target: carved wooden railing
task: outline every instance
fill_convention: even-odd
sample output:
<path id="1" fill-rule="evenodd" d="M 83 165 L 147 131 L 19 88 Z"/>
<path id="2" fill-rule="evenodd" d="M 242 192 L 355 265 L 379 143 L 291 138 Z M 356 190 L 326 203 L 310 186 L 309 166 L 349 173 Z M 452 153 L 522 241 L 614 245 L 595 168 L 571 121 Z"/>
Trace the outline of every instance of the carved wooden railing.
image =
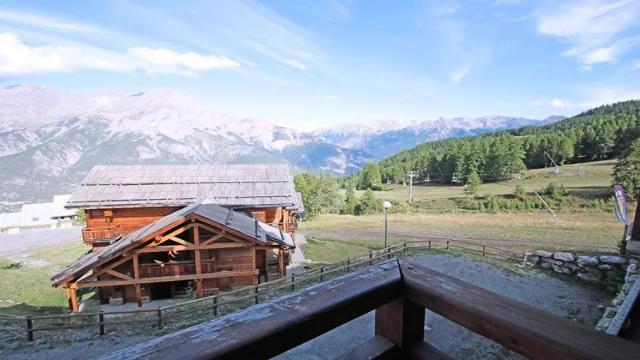
<path id="1" fill-rule="evenodd" d="M 105 242 L 119 235 L 120 235 L 120 227 L 119 223 L 114 225 L 105 226 L 97 227 L 86 227 L 82 229 L 82 233 L 83 241 L 88 244 L 91 244 L 99 242 Z"/>
<path id="2" fill-rule="evenodd" d="M 375 337 L 351 349 L 344 349 L 343 358 L 450 358 L 424 340 L 425 308 L 529 358 L 542 359 L 640 359 L 640 344 L 597 331 L 579 323 L 505 297 L 409 261 L 392 261 L 387 263 L 339 278 L 285 297 L 254 306 L 237 313 L 113 353 L 107 359 L 161 358 L 166 359 L 256 359 L 272 357 L 293 348 L 370 311 L 375 309 Z"/>

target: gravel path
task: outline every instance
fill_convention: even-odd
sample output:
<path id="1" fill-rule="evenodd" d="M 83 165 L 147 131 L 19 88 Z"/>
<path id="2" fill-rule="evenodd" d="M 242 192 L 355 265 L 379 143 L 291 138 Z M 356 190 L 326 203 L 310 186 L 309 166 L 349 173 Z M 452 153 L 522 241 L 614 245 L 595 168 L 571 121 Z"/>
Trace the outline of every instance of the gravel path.
<path id="1" fill-rule="evenodd" d="M 29 253 L 43 249 L 70 243 L 75 242 L 82 242 L 81 227 L 73 227 L 65 229 L 45 229 L 29 230 L 16 234 L 0 234 L 0 257 L 3 257 Z"/>
<path id="2" fill-rule="evenodd" d="M 571 281 L 565 281 L 561 278 L 536 272 L 515 273 L 484 262 L 474 261 L 466 257 L 445 254 L 420 256 L 416 260 L 426 266 L 511 298 L 580 322 L 593 326 L 602 315 L 602 310 L 597 309 L 599 304 L 605 305 L 611 299 L 611 294 L 593 287 Z M 489 359 L 518 357 L 493 342 L 431 312 L 427 312 L 425 338 L 428 342 L 456 358 L 463 359 Z M 281 355 L 277 359 L 331 359 L 374 336 L 374 314 L 371 312 Z"/>
<path id="3" fill-rule="evenodd" d="M 591 325 L 595 324 L 601 315 L 598 305 L 607 303 L 611 299 L 611 294 L 586 285 L 537 272 L 526 272 L 516 273 L 485 262 L 478 262 L 464 256 L 444 254 L 445 255 L 427 255 L 414 258 L 426 266 L 506 296 L 578 321 Z M 428 311 L 427 315 L 425 337 L 433 345 L 457 358 L 466 359 L 490 359 L 512 357 L 508 352 L 492 342 Z M 371 312 L 311 341 L 301 345 L 278 357 L 280 359 L 332 359 L 356 345 L 369 339 L 374 335 L 374 318 Z M 118 338 L 113 334 L 102 339 L 86 342 L 62 343 L 53 348 L 46 344 L 39 344 L 10 349 L 0 350 L 0 358 L 15 359 L 90 359 L 151 338 L 147 336 L 137 336 Z"/>

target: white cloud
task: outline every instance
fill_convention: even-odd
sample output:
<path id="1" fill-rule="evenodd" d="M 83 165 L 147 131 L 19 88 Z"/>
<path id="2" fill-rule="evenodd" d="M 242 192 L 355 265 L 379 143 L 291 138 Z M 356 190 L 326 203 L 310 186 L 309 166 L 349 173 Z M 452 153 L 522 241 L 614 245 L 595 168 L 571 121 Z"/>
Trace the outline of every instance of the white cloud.
<path id="1" fill-rule="evenodd" d="M 194 52 L 178 53 L 167 49 L 157 48 L 136 47 L 128 49 L 128 54 L 140 60 L 144 63 L 161 66 L 182 68 L 188 71 L 206 71 L 227 68 L 238 67 L 241 63 L 223 56 L 211 55 L 202 55 Z"/>
<path id="2" fill-rule="evenodd" d="M 637 2 L 630 0 L 624 0 L 612 3 L 599 0 L 579 1 L 552 2 L 549 8 L 536 11 L 537 30 L 542 34 L 559 38 L 570 45 L 563 55 L 575 57 L 584 65 L 590 65 L 615 61 L 620 55 L 636 45 L 637 41 L 634 37 L 629 37 L 625 32 L 635 24 L 640 13 L 640 7 Z"/>
<path id="3" fill-rule="evenodd" d="M 465 66 L 455 71 L 450 75 L 450 79 L 453 84 L 456 85 L 468 74 L 471 69 L 472 68 L 468 65 Z"/>
<path id="4" fill-rule="evenodd" d="M 76 32 L 97 33 L 105 33 L 109 31 L 94 25 L 44 16 L 37 14 L 5 9 L 0 8 L 0 19 L 4 22 L 18 24 L 38 28 L 47 28 L 56 30 Z"/>
<path id="5" fill-rule="evenodd" d="M 131 48 L 125 53 L 121 53 L 76 43 L 61 45 L 50 45 L 32 46 L 24 43 L 17 35 L 10 33 L 0 33 L 0 75 L 19 75 L 48 73 L 71 72 L 89 69 L 117 72 L 129 72 L 140 70 L 151 73 L 174 74 L 188 76 L 194 76 L 199 72 L 240 66 L 238 62 L 223 56 L 213 55 L 204 55 L 192 52 L 178 53 L 167 49 L 157 48 Z"/>
<path id="6" fill-rule="evenodd" d="M 554 108 L 559 109 L 566 108 L 570 106 L 569 102 L 566 101 L 561 99 L 555 98 L 549 101 L 549 105 Z"/>

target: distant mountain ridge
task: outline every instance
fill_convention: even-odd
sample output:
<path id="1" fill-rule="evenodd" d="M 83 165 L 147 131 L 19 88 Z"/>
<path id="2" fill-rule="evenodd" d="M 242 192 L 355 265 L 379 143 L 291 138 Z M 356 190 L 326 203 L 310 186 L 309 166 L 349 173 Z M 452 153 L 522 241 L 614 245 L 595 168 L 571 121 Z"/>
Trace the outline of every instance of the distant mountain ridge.
<path id="1" fill-rule="evenodd" d="M 72 190 L 93 166 L 99 164 L 208 163 L 289 163 L 295 171 L 322 171 L 338 175 L 350 174 L 359 170 L 366 163 L 426 141 L 451 136 L 465 136 L 489 131 L 544 123 L 536 120 L 504 117 L 491 117 L 472 119 L 444 119 L 406 124 L 402 127 L 370 128 L 357 125 L 335 130 L 305 132 L 253 119 L 241 119 L 208 110 L 190 98 L 178 92 L 167 90 L 156 90 L 131 94 L 74 92 L 30 85 L 17 85 L 0 89 L 0 169 L 0 208 L 23 201 L 40 201 L 58 193 L 66 193 Z"/>
<path id="2" fill-rule="evenodd" d="M 453 137 L 473 136 L 495 131 L 506 130 L 528 126 L 546 125 L 562 120 L 565 116 L 552 116 L 542 120 L 497 115 L 475 118 L 439 118 L 432 120 L 414 122 L 397 126 L 386 126 L 382 128 L 368 127 L 359 127 L 352 125 L 348 125 L 334 129 L 323 129 L 312 132 L 313 134 L 330 143 L 349 149 L 369 152 L 380 158 L 388 157 L 403 150 L 409 149 L 425 142 Z"/>

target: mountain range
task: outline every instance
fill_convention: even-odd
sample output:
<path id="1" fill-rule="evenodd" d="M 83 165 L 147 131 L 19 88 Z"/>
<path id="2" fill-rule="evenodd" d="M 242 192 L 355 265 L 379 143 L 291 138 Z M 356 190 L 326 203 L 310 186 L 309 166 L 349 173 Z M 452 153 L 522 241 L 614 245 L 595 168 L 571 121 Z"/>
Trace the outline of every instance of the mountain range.
<path id="1" fill-rule="evenodd" d="M 340 175 L 357 171 L 367 162 L 374 161 L 424 142 L 448 137 L 475 135 L 491 131 L 552 122 L 562 118 L 556 117 L 540 120 L 499 116 L 476 118 L 439 119 L 380 127 L 353 125 L 307 132 L 276 125 L 261 120 L 236 118 L 226 114 L 210 111 L 184 94 L 168 90 L 158 90 L 129 94 L 75 92 L 31 85 L 13 85 L 0 90 L 0 210 L 22 202 L 46 200 L 54 194 L 70 192 L 95 164 L 180 163 L 236 163 L 287 162 L 296 171 L 322 171 Z"/>

